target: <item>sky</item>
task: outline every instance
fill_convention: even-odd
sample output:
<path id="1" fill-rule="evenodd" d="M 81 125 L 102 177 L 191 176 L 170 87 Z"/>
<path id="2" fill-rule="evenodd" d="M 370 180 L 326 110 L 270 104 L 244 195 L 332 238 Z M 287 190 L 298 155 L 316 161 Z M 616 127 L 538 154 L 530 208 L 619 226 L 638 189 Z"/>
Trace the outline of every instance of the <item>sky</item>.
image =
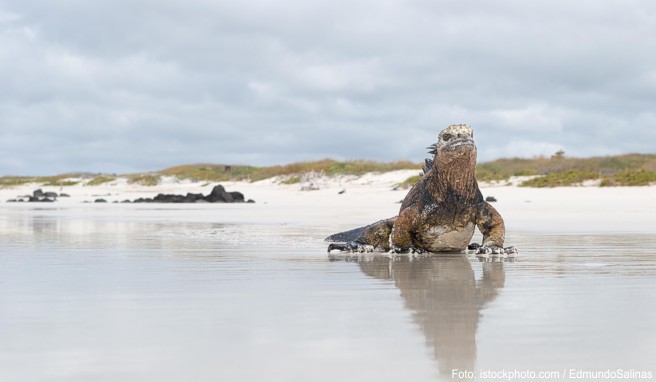
<path id="1" fill-rule="evenodd" d="M 562 148 L 569 157 L 656 152 L 656 1 L 538 0 L 452 1 L 430 0 L 353 0 L 347 1 L 281 0 L 174 0 L 64 0 L 58 1 L 0 0 L 0 175 L 45 175 L 76 171 L 123 173 L 159 170 L 174 165 L 197 163 L 268 165 L 326 158 L 423 161 L 426 146 L 435 142 L 439 131 L 451 124 L 466 123 L 474 128 L 480 162 L 498 158 L 550 155 Z"/>

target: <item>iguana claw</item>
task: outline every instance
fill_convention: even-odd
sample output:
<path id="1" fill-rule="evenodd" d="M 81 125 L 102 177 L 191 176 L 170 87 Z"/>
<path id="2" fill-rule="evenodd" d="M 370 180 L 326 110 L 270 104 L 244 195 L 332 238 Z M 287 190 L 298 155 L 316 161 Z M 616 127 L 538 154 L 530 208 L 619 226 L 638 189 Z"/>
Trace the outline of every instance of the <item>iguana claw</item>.
<path id="1" fill-rule="evenodd" d="M 421 254 L 428 252 L 422 249 L 413 247 L 408 248 L 392 247 L 389 252 L 389 253 L 394 254 L 402 253 Z"/>
<path id="2" fill-rule="evenodd" d="M 476 254 L 480 254 L 504 255 L 518 254 L 518 250 L 513 246 L 507 247 L 505 248 L 493 245 L 489 245 L 485 246 L 478 247 Z"/>

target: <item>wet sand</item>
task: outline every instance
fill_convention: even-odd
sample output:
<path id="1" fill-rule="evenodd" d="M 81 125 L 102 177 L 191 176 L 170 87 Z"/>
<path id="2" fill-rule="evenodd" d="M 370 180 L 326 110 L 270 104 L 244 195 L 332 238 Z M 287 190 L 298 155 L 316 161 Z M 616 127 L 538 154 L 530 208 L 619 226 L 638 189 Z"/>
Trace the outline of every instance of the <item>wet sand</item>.
<path id="1" fill-rule="evenodd" d="M 497 206 L 508 224 L 507 243 L 521 249 L 517 262 L 481 263 L 473 254 L 413 257 L 378 255 L 328 257 L 322 239 L 329 234 L 394 214 L 405 191 L 391 191 L 387 183 L 346 186 L 347 193 L 337 196 L 338 185 L 311 192 L 260 185 L 225 185 L 228 190 L 238 190 L 259 202 L 253 205 L 101 205 L 80 203 L 80 198 L 49 204 L 0 204 L 0 381 L 132 381 L 223 380 L 272 381 L 503 380 L 501 371 L 516 371 L 552 374 L 550 380 L 568 380 L 577 373 L 606 371 L 631 373 L 624 380 L 641 380 L 642 372 L 656 373 L 652 358 L 656 351 L 656 249 L 653 188 L 581 188 L 541 190 L 506 187 L 484 189 L 484 194 L 499 198 Z M 453 376 L 454 370 L 474 372 L 473 378 Z"/>

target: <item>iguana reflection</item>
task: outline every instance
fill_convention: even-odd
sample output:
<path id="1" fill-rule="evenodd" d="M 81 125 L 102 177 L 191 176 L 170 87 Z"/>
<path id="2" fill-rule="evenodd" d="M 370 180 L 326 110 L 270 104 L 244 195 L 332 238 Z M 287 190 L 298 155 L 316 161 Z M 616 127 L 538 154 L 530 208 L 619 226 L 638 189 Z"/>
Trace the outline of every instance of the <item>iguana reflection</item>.
<path id="1" fill-rule="evenodd" d="M 428 343 L 433 349 L 441 373 L 450 375 L 452 369 L 473 370 L 476 358 L 476 332 L 481 315 L 481 310 L 486 304 L 495 299 L 500 288 L 504 286 L 505 278 L 504 263 L 482 263 L 482 277 L 477 281 L 470 261 L 464 254 L 450 256 L 429 256 L 410 259 L 406 256 L 391 258 L 384 256 L 362 257 L 357 260 L 364 274 L 380 279 L 391 279 L 399 289 L 407 307 L 413 312 L 413 319 L 418 323 L 426 337 Z"/>

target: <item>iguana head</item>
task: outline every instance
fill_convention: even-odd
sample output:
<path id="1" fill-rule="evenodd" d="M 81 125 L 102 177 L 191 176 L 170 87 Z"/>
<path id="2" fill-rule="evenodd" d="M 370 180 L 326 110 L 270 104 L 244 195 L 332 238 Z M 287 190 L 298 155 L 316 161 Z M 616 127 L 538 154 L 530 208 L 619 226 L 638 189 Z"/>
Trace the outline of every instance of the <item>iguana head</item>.
<path id="1" fill-rule="evenodd" d="M 438 163 L 444 165 L 456 160 L 466 159 L 475 165 L 477 150 L 473 138 L 473 129 L 464 123 L 459 125 L 451 125 L 439 133 L 438 142 L 429 147 L 430 153 L 435 155 L 434 160 Z"/>
<path id="2" fill-rule="evenodd" d="M 476 147 L 473 138 L 473 130 L 468 125 L 462 124 L 460 125 L 451 125 L 444 130 L 439 135 L 439 139 L 436 145 L 436 150 L 438 154 L 442 153 L 449 154 L 468 155 L 472 153 L 476 154 Z"/>
<path id="3" fill-rule="evenodd" d="M 426 159 L 423 170 L 424 174 L 428 172 L 431 168 L 437 167 L 438 171 L 441 170 L 452 169 L 457 171 L 457 167 L 463 170 L 473 169 L 476 165 L 476 146 L 474 143 L 474 131 L 467 125 L 451 125 L 440 132 L 437 142 L 427 147 L 429 153 L 433 155 L 433 159 Z"/>

